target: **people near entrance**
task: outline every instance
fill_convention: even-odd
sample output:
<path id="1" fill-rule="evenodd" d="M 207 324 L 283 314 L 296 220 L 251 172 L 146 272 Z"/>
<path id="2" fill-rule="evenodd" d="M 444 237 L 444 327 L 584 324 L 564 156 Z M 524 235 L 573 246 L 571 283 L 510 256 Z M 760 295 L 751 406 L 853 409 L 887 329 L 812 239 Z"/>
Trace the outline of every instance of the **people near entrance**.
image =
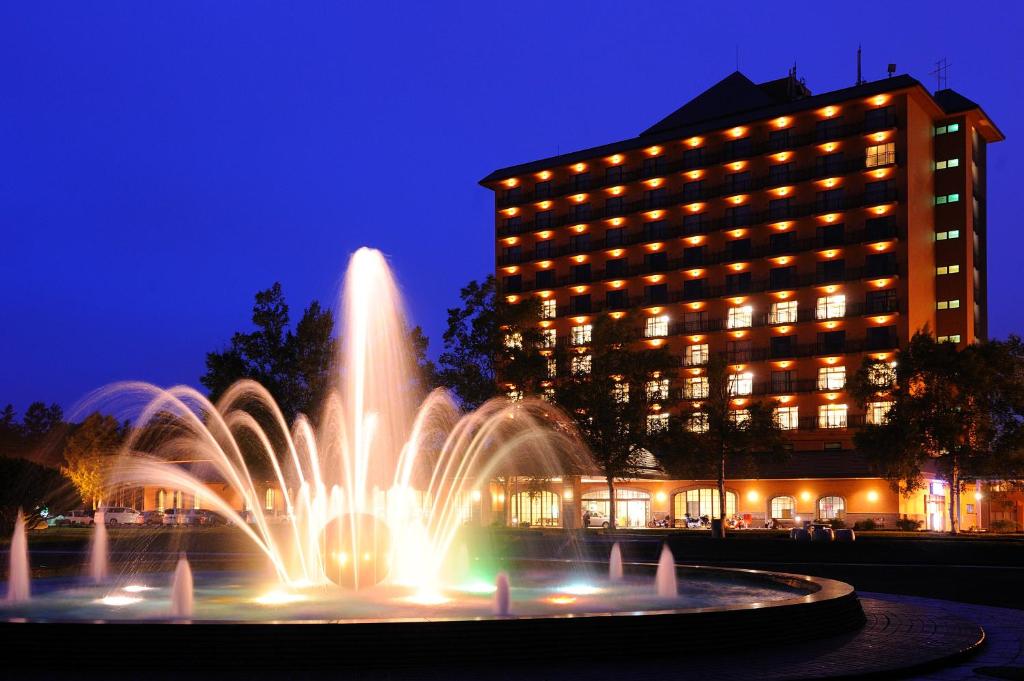
<path id="1" fill-rule="evenodd" d="M 584 511 L 582 519 L 582 528 L 590 528 L 591 513 L 590 513 L 589 509 Z"/>

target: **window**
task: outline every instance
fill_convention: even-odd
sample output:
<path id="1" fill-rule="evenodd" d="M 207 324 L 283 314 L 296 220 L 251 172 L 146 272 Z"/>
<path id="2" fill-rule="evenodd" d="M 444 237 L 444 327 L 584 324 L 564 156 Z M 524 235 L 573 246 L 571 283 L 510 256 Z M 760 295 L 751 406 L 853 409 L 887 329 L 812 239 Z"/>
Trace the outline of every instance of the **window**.
<path id="1" fill-rule="evenodd" d="M 582 234 L 574 234 L 570 236 L 569 245 L 570 251 L 586 251 L 590 250 L 590 233 L 584 233 Z"/>
<path id="2" fill-rule="evenodd" d="M 950 265 L 948 266 L 941 266 L 937 267 L 936 274 L 938 275 L 957 274 L 960 270 L 960 265 Z"/>
<path id="3" fill-rule="evenodd" d="M 270 511 L 274 510 L 275 506 L 275 490 L 272 488 L 267 488 L 265 495 L 265 506 L 266 510 Z M 176 503 L 176 509 L 178 506 Z"/>
<path id="4" fill-rule="evenodd" d="M 515 388 L 511 388 L 507 393 L 507 397 L 510 401 L 515 402 L 519 402 L 523 400 L 524 396 L 523 391 Z"/>
<path id="5" fill-rule="evenodd" d="M 556 347 L 557 337 L 556 329 L 548 329 L 543 329 L 541 333 L 541 347 L 549 349 Z"/>
<path id="6" fill-rule="evenodd" d="M 541 314 L 540 312 L 541 319 L 554 319 L 557 315 L 557 301 L 553 298 L 549 298 L 541 301 Z"/>
<path id="7" fill-rule="evenodd" d="M 610 247 L 622 245 L 624 241 L 625 228 L 621 227 L 611 228 L 606 230 L 605 237 L 605 246 Z"/>
<path id="8" fill-rule="evenodd" d="M 842 519 L 845 514 L 845 501 L 843 497 L 835 496 L 826 496 L 818 500 L 818 518 L 824 520 Z"/>
<path id="9" fill-rule="evenodd" d="M 956 335 L 942 336 L 938 336 L 936 340 L 941 343 L 944 342 L 961 343 L 961 335 L 955 334 Z"/>
<path id="10" fill-rule="evenodd" d="M 591 372 L 592 364 L 592 355 L 588 354 L 578 354 L 571 357 L 571 371 L 575 374 L 588 374 Z"/>
<path id="11" fill-rule="evenodd" d="M 683 260 L 685 265 L 700 265 L 704 264 L 705 246 L 696 246 L 694 247 L 687 247 L 683 249 Z"/>
<path id="12" fill-rule="evenodd" d="M 606 307 L 609 309 L 621 309 L 629 306 L 628 292 L 624 290 L 614 290 L 606 292 Z"/>
<path id="13" fill-rule="evenodd" d="M 579 295 L 574 295 L 570 297 L 570 313 L 574 314 L 589 313 L 591 310 L 591 298 L 590 294 L 581 294 Z"/>
<path id="14" fill-rule="evenodd" d="M 729 418 L 732 424 L 736 426 L 742 426 L 749 423 L 751 417 L 749 409 L 743 409 L 739 410 L 730 410 L 729 414 Z"/>
<path id="15" fill-rule="evenodd" d="M 666 220 L 658 220 L 644 224 L 644 241 L 650 241 L 663 239 L 668 236 L 668 225 Z"/>
<path id="16" fill-rule="evenodd" d="M 874 402 L 869 402 L 866 406 L 865 419 L 866 423 L 878 425 L 883 424 L 887 415 L 893 404 L 891 401 L 878 401 Z"/>
<path id="17" fill-rule="evenodd" d="M 673 510 L 676 518 L 682 518 L 686 517 L 695 518 L 706 516 L 719 519 L 721 508 L 719 492 L 717 488 L 700 488 L 687 490 L 682 493 L 676 494 L 673 500 Z M 726 490 L 726 515 L 731 517 L 736 514 L 736 493 Z"/>
<path id="18" fill-rule="evenodd" d="M 818 390 L 842 390 L 846 383 L 846 373 L 845 366 L 830 366 L 819 368 L 818 373 L 817 386 Z"/>
<path id="19" fill-rule="evenodd" d="M 695 201 L 700 199 L 703 189 L 703 180 L 697 180 L 684 183 L 683 188 L 683 201 Z"/>
<path id="20" fill-rule="evenodd" d="M 708 431 L 709 429 L 708 415 L 704 412 L 696 412 L 689 415 L 686 426 L 688 431 L 696 433 L 703 433 Z"/>
<path id="21" fill-rule="evenodd" d="M 551 194 L 551 182 L 548 180 L 535 183 L 534 188 L 534 198 L 539 199 L 548 198 Z"/>
<path id="22" fill-rule="evenodd" d="M 590 218 L 591 210 L 591 203 L 582 203 L 573 205 L 570 212 L 573 221 L 579 222 L 588 220 Z"/>
<path id="23" fill-rule="evenodd" d="M 549 210 L 544 211 L 540 211 L 535 214 L 535 228 L 544 228 L 551 227 L 553 219 L 553 211 Z"/>
<path id="24" fill-rule="evenodd" d="M 660 207 L 666 204 L 667 189 L 663 187 L 651 190 L 644 191 L 644 207 L 647 209 Z"/>
<path id="25" fill-rule="evenodd" d="M 769 238 L 769 243 L 770 251 L 774 254 L 785 253 L 794 250 L 793 242 L 794 242 L 793 232 L 789 231 L 790 232 L 772 233 Z"/>
<path id="26" fill-rule="evenodd" d="M 705 289 L 706 279 L 689 279 L 683 281 L 683 300 L 695 300 L 707 297 Z"/>
<path id="27" fill-rule="evenodd" d="M 644 335 L 649 338 L 656 337 L 664 337 L 668 335 L 668 326 L 669 318 L 665 315 L 650 317 L 646 320 Z"/>
<path id="28" fill-rule="evenodd" d="M 771 500 L 770 509 L 771 518 L 781 520 L 794 520 L 796 511 L 796 502 L 794 497 L 790 496 L 775 497 Z"/>
<path id="29" fill-rule="evenodd" d="M 817 298 L 816 317 L 818 320 L 840 318 L 846 315 L 846 298 L 845 294 L 836 294 Z"/>
<path id="30" fill-rule="evenodd" d="M 618 258 L 606 261 L 606 276 L 615 278 L 627 276 L 628 274 L 628 258 Z"/>
<path id="31" fill-rule="evenodd" d="M 691 148 L 684 150 L 683 161 L 684 167 L 691 167 L 702 164 L 703 158 L 703 148 Z"/>
<path id="32" fill-rule="evenodd" d="M 742 328 L 746 328 L 752 326 L 752 306 L 746 305 L 747 306 L 732 307 L 728 309 L 727 328 L 731 329 Z"/>
<path id="33" fill-rule="evenodd" d="M 940 170 L 950 168 L 954 168 L 959 166 L 959 160 L 960 159 L 956 158 L 945 160 L 937 161 L 935 166 L 936 170 Z"/>
<path id="34" fill-rule="evenodd" d="M 619 403 L 624 404 L 629 402 L 629 384 L 622 382 L 616 382 L 613 387 L 612 394 L 616 402 Z"/>
<path id="35" fill-rule="evenodd" d="M 727 192 L 732 193 L 736 193 L 749 190 L 751 185 L 751 175 L 749 171 L 744 172 L 730 173 L 725 175 L 725 187 Z"/>
<path id="36" fill-rule="evenodd" d="M 522 349 L 522 334 L 519 332 L 513 332 L 515 333 L 505 334 L 504 339 L 504 345 L 506 349 L 514 350 L 517 349 Z"/>
<path id="37" fill-rule="evenodd" d="M 771 306 L 769 321 L 770 324 L 785 324 L 796 323 L 798 320 L 798 303 L 795 301 L 786 301 L 773 303 Z"/>
<path id="38" fill-rule="evenodd" d="M 707 377 L 702 376 L 696 377 L 686 377 L 684 384 L 684 399 L 707 399 L 709 392 L 709 386 Z"/>
<path id="39" fill-rule="evenodd" d="M 744 373 L 730 374 L 728 378 L 728 391 L 730 395 L 735 396 L 748 395 L 752 394 L 752 384 L 753 374 L 750 372 L 742 372 Z"/>
<path id="40" fill-rule="evenodd" d="M 535 284 L 536 288 L 553 288 L 556 284 L 556 271 L 552 268 L 537 271 L 535 277 Z"/>
<path id="41" fill-rule="evenodd" d="M 864 126 L 866 130 L 875 130 L 884 127 L 895 127 L 895 115 L 893 106 L 886 106 L 865 111 Z"/>
<path id="42" fill-rule="evenodd" d="M 590 324 L 571 326 L 571 341 L 573 345 L 585 345 L 591 342 L 592 338 L 592 325 Z"/>
<path id="43" fill-rule="evenodd" d="M 652 433 L 663 432 L 667 430 L 669 425 L 669 413 L 658 413 L 656 414 L 648 414 L 646 418 L 646 428 L 648 434 Z"/>
<path id="44" fill-rule="evenodd" d="M 573 265 L 571 271 L 571 283 L 588 283 L 591 279 L 591 268 L 590 263 Z"/>
<path id="45" fill-rule="evenodd" d="M 670 382 L 668 378 L 647 381 L 645 386 L 647 399 L 652 402 L 668 401 Z"/>
<path id="46" fill-rule="evenodd" d="M 622 181 L 622 172 L 623 168 L 621 165 L 606 167 L 605 178 L 606 182 L 615 182 L 617 183 Z"/>
<path id="47" fill-rule="evenodd" d="M 522 291 L 522 276 L 518 274 L 517 275 L 505 276 L 503 280 L 503 288 L 506 293 L 517 293 Z"/>
<path id="48" fill-rule="evenodd" d="M 866 167 L 870 168 L 880 166 L 889 165 L 895 162 L 895 143 L 888 143 L 879 145 L 866 147 Z"/>
<path id="49" fill-rule="evenodd" d="M 655 285 L 645 286 L 645 300 L 647 304 L 662 304 L 668 302 L 668 288 L 667 284 L 659 284 Z"/>
<path id="50" fill-rule="evenodd" d="M 740 260 L 750 258 L 752 251 L 751 238 L 731 240 L 726 242 L 726 258 L 729 260 Z"/>
<path id="51" fill-rule="evenodd" d="M 844 188 L 839 188 L 826 190 L 817 192 L 817 212 L 824 212 L 838 210 L 842 210 L 844 206 L 845 193 Z"/>
<path id="52" fill-rule="evenodd" d="M 773 410 L 774 418 L 780 429 L 785 430 L 794 430 L 798 428 L 799 424 L 798 407 L 794 406 L 778 407 Z"/>
<path id="53" fill-rule="evenodd" d="M 573 190 L 577 192 L 589 189 L 590 185 L 590 176 L 589 172 L 583 172 L 573 176 L 572 181 Z"/>
<path id="54" fill-rule="evenodd" d="M 668 270 L 668 253 L 665 251 L 645 254 L 644 261 L 645 270 L 649 272 L 656 272 Z"/>
<path id="55" fill-rule="evenodd" d="M 684 364 L 687 366 L 700 366 L 708 363 L 709 351 L 707 344 L 694 344 L 685 346 L 684 355 Z"/>
<path id="56" fill-rule="evenodd" d="M 769 144 L 769 149 L 773 151 L 780 151 L 786 149 L 790 143 L 790 128 L 780 130 L 773 130 L 769 131 L 769 136 L 768 140 Z"/>
<path id="57" fill-rule="evenodd" d="M 939 241 L 950 239 L 955 239 L 959 238 L 960 234 L 960 230 L 951 230 L 947 231 L 936 232 L 936 240 Z"/>
<path id="58" fill-rule="evenodd" d="M 816 172 L 820 175 L 833 175 L 841 173 L 844 165 L 844 155 L 841 151 L 835 153 L 819 156 L 816 161 Z"/>
<path id="59" fill-rule="evenodd" d="M 605 215 L 615 215 L 623 213 L 624 200 L 623 197 L 606 198 L 604 209 Z"/>
<path id="60" fill-rule="evenodd" d="M 769 201 L 769 220 L 780 220 L 790 217 L 791 201 L 789 197 L 785 198 L 773 199 Z"/>
<path id="61" fill-rule="evenodd" d="M 940 135 L 944 134 L 957 132 L 959 129 L 959 123 L 953 123 L 948 125 L 938 126 L 935 129 L 935 135 Z"/>
<path id="62" fill-rule="evenodd" d="M 954 194 L 942 195 L 936 196 L 935 201 L 935 205 L 943 205 L 949 203 L 955 203 L 959 201 L 960 197 L 958 193 L 952 193 Z"/>
<path id="63" fill-rule="evenodd" d="M 769 185 L 773 186 L 785 183 L 790 180 L 793 164 L 791 163 L 784 163 L 782 164 L 774 164 L 769 166 L 769 175 L 768 177 Z"/>
<path id="64" fill-rule="evenodd" d="M 796 371 L 790 370 L 773 371 L 771 374 L 771 393 L 784 393 L 793 391 L 796 384 Z"/>
<path id="65" fill-rule="evenodd" d="M 847 405 L 843 404 L 828 404 L 819 406 L 818 422 L 819 428 L 827 429 L 836 428 L 847 428 Z"/>
<path id="66" fill-rule="evenodd" d="M 865 312 L 869 314 L 889 312 L 895 311 L 899 309 L 897 294 L 895 289 L 873 290 L 865 293 Z"/>
<path id="67" fill-rule="evenodd" d="M 742 293 L 747 293 L 751 291 L 752 283 L 752 273 L 748 271 L 746 272 L 734 273 L 726 275 L 726 293 L 732 295 Z"/>
<path id="68" fill-rule="evenodd" d="M 706 311 L 684 311 L 683 326 L 683 330 L 688 333 L 708 330 L 708 324 Z"/>
<path id="69" fill-rule="evenodd" d="M 743 205 L 727 207 L 726 214 L 726 225 L 731 228 L 740 227 L 753 223 L 753 211 L 748 203 Z"/>
<path id="70" fill-rule="evenodd" d="M 953 300 L 943 301 L 937 301 L 937 309 L 940 310 L 952 309 L 956 309 L 960 307 L 960 302 L 957 298 Z"/>
<path id="71" fill-rule="evenodd" d="M 797 281 L 796 270 L 796 266 L 786 266 L 773 268 L 769 270 L 769 288 L 775 290 L 793 287 Z"/>
<path id="72" fill-rule="evenodd" d="M 545 387 L 541 395 L 541 399 L 552 403 L 555 399 L 555 389 L 552 387 Z"/>
<path id="73" fill-rule="evenodd" d="M 895 386 L 897 378 L 895 361 L 888 363 L 875 363 L 870 365 L 867 378 L 871 386 L 879 390 L 885 390 Z"/>
<path id="74" fill-rule="evenodd" d="M 770 342 L 770 354 L 772 358 L 789 357 L 796 355 L 796 343 L 795 345 L 796 336 L 792 335 L 784 336 L 772 336 Z"/>
<path id="75" fill-rule="evenodd" d="M 742 340 L 730 340 L 727 344 L 727 361 L 730 363 L 738 363 L 751 361 L 753 356 L 753 343 L 749 338 Z"/>
<path id="76" fill-rule="evenodd" d="M 503 261 L 509 263 L 518 263 L 521 259 L 521 247 L 517 245 L 515 246 L 511 246 L 503 248 Z"/>
<path id="77" fill-rule="evenodd" d="M 536 242 L 534 251 L 536 258 L 546 258 L 551 257 L 552 251 L 553 240 L 549 239 L 547 240 L 543 240 Z"/>
<path id="78" fill-rule="evenodd" d="M 557 377 L 557 359 L 553 357 L 549 357 L 546 359 L 547 371 L 547 378 L 553 378 Z"/>

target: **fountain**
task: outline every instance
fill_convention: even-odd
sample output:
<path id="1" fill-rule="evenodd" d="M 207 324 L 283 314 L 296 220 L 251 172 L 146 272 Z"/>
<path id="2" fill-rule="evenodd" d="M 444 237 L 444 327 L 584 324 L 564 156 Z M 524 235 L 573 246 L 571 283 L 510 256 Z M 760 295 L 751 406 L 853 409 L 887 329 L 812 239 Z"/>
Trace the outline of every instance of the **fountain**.
<path id="1" fill-rule="evenodd" d="M 193 613 L 193 575 L 186 557 L 183 553 L 179 558 L 174 572 L 171 591 L 171 618 L 190 618 Z"/>
<path id="2" fill-rule="evenodd" d="M 609 561 L 609 581 L 614 582 L 621 582 L 623 579 L 623 568 L 620 544 L 616 542 L 612 545 Z"/>
<path id="3" fill-rule="evenodd" d="M 89 573 L 93 583 L 99 584 L 107 580 L 108 572 L 108 540 L 106 524 L 101 511 L 95 513 L 94 524 L 94 531 L 91 543 L 89 569 Z"/>
<path id="4" fill-rule="evenodd" d="M 16 520 L 14 532 L 10 546 L 10 561 L 8 587 L 6 599 L 8 603 L 21 603 L 30 600 L 30 572 L 28 558 L 28 549 L 24 515 L 19 508 Z"/>
<path id="5" fill-rule="evenodd" d="M 657 593 L 659 597 L 666 598 L 674 598 L 678 596 L 677 572 L 674 557 L 667 543 L 663 545 L 658 564 L 655 579 Z"/>

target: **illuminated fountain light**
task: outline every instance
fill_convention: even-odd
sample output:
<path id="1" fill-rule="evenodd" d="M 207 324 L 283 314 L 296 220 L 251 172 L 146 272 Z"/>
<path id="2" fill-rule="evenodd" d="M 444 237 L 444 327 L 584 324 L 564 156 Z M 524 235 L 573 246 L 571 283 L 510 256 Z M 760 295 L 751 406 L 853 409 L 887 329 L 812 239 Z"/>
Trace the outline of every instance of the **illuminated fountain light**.
<path id="1" fill-rule="evenodd" d="M 140 602 L 144 599 L 137 597 L 121 595 L 108 595 L 93 602 L 107 606 L 120 607 L 129 606 Z"/>
<path id="2" fill-rule="evenodd" d="M 452 599 L 437 591 L 425 590 L 412 595 L 403 600 L 417 605 L 432 606 L 440 605 L 451 601 Z"/>
<path id="3" fill-rule="evenodd" d="M 303 594 L 278 590 L 273 590 L 254 599 L 253 602 L 267 606 L 273 606 L 286 605 L 309 600 L 309 597 Z"/>
<path id="4" fill-rule="evenodd" d="M 140 593 L 148 591 L 154 590 L 154 587 L 150 587 L 145 585 L 129 585 L 122 588 L 122 590 L 128 593 Z"/>
<path id="5" fill-rule="evenodd" d="M 578 600 L 575 596 L 567 595 L 555 595 L 557 596 L 552 596 L 547 599 L 546 600 L 550 603 L 557 605 L 569 605 L 574 603 Z"/>
<path id="6" fill-rule="evenodd" d="M 482 580 L 475 580 L 459 587 L 461 591 L 474 594 L 492 594 L 498 589 L 495 583 Z"/>
<path id="7" fill-rule="evenodd" d="M 583 583 L 575 583 L 557 589 L 558 591 L 577 596 L 586 596 L 601 593 L 602 589 L 595 586 Z"/>

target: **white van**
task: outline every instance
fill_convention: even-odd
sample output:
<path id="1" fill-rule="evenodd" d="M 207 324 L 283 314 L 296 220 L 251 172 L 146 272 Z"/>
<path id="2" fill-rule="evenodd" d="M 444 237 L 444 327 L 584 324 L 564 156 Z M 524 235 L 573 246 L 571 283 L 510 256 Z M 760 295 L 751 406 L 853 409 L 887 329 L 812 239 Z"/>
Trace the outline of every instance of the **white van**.
<path id="1" fill-rule="evenodd" d="M 101 513 L 104 521 L 108 526 L 121 525 L 139 525 L 143 524 L 143 517 L 141 513 L 135 509 L 124 507 L 109 507 L 97 509 L 97 515 Z"/>

